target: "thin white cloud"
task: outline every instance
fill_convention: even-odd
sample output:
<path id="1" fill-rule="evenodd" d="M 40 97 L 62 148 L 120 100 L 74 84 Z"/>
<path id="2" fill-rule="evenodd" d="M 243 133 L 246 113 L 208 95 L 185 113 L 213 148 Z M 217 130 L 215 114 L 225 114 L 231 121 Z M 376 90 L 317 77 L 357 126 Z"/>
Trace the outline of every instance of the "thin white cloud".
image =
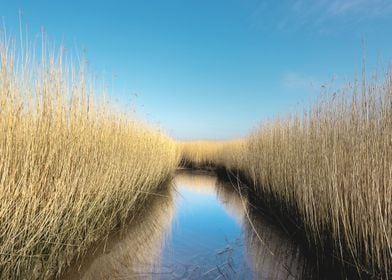
<path id="1" fill-rule="evenodd" d="M 304 28 L 314 28 L 318 30 L 324 30 L 329 28 L 329 24 L 336 22 L 342 27 L 353 26 L 367 20 L 371 20 L 385 18 L 392 16 L 392 0 L 299 0 L 291 1 L 287 0 L 278 2 L 269 0 L 260 1 L 252 19 L 261 21 L 258 25 L 268 28 L 274 28 L 278 30 Z M 268 21 L 270 26 L 265 25 Z"/>
<path id="2" fill-rule="evenodd" d="M 340 1 L 336 0 L 334 1 L 328 1 L 327 8 L 327 13 L 331 16 L 344 16 L 351 15 L 355 16 L 372 17 L 376 17 L 385 16 L 389 15 L 392 11 L 392 1 L 388 0 L 350 0 Z"/>
<path id="3" fill-rule="evenodd" d="M 341 23 L 360 22 L 366 19 L 375 19 L 392 15 L 392 1 L 388 0 L 323 0 L 319 0 L 312 13 L 308 15 L 307 21 L 311 24 L 313 23 L 320 24 L 324 23 L 327 24 L 331 21 L 337 20 Z M 299 10 L 296 16 L 301 16 L 306 8 L 306 6 L 310 7 L 314 5 L 312 1 L 303 1 L 307 3 L 302 6 L 302 10 Z"/>

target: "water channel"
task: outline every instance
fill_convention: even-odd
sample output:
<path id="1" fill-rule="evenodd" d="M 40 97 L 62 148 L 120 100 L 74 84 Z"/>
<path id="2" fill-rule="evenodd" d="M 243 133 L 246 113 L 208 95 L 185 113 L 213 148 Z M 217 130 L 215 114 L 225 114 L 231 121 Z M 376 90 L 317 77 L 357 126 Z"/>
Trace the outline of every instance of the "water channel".
<path id="1" fill-rule="evenodd" d="M 304 263 L 298 246 L 294 245 L 287 235 L 255 211 L 245 195 L 238 188 L 227 182 L 220 182 L 213 173 L 200 172 L 178 171 L 173 186 L 158 194 L 148 202 L 143 212 L 126 227 L 110 237 L 104 242 L 89 253 L 79 265 L 71 268 L 65 275 L 65 279 L 262 279 L 302 279 Z"/>

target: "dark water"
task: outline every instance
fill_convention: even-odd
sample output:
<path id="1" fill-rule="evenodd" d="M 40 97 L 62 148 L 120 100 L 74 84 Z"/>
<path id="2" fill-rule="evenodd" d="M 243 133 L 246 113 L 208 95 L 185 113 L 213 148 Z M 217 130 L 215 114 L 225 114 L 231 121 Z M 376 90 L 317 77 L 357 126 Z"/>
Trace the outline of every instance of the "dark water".
<path id="1" fill-rule="evenodd" d="M 111 236 L 106 241 L 92 249 L 81 262 L 66 273 L 64 279 L 303 279 L 303 259 L 297 246 L 293 245 L 287 236 L 253 210 L 246 197 L 230 184 L 219 182 L 214 175 L 180 172 L 176 175 L 174 187 L 158 194 L 148 203 L 138 218 L 132 221 L 131 225 Z"/>

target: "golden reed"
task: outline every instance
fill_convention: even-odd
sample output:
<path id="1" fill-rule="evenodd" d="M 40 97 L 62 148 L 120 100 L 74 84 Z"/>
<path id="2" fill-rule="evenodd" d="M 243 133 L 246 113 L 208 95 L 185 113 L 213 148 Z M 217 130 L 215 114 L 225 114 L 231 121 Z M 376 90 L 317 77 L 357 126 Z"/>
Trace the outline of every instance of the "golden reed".
<path id="1" fill-rule="evenodd" d="M 177 151 L 174 142 L 157 130 L 145 127 L 124 114 L 118 113 L 103 102 L 99 102 L 97 95 L 82 67 L 74 67 L 67 62 L 61 51 L 50 53 L 43 48 L 42 54 L 36 54 L 33 50 L 16 46 L 16 40 L 3 35 L 0 40 L 0 232 L 0 279 L 43 279 L 59 276 L 75 257 L 79 256 L 94 242 L 103 238 L 115 227 L 129 219 L 146 198 L 171 176 L 178 163 Z"/>
<path id="2" fill-rule="evenodd" d="M 309 243 L 320 251 L 326 253 L 325 257 L 335 259 L 364 277 L 391 279 L 392 267 L 392 74 L 390 71 L 382 81 L 367 81 L 363 79 L 362 85 L 350 84 L 340 91 L 323 97 L 318 103 L 300 114 L 262 124 L 248 139 L 240 141 L 232 147 L 227 144 L 197 142 L 193 147 L 190 141 L 183 149 L 183 162 L 191 162 L 194 154 L 196 164 L 205 163 L 238 171 L 254 186 L 256 192 L 279 211 L 301 226 Z"/>

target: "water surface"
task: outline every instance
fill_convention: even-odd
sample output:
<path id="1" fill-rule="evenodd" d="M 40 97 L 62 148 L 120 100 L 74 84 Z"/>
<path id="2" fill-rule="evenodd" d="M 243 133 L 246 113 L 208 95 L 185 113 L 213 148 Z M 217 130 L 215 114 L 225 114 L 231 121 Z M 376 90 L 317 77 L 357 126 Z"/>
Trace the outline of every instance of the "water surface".
<path id="1" fill-rule="evenodd" d="M 229 183 L 220 183 L 214 175 L 207 173 L 178 172 L 174 181 L 174 186 L 157 194 L 145 204 L 145 208 L 127 227 L 116 233 L 90 251 L 78 265 L 66 273 L 65 279 L 302 279 L 303 267 L 302 257 L 299 250 L 285 234 L 271 224 L 250 205 L 245 194 L 239 189 Z"/>

